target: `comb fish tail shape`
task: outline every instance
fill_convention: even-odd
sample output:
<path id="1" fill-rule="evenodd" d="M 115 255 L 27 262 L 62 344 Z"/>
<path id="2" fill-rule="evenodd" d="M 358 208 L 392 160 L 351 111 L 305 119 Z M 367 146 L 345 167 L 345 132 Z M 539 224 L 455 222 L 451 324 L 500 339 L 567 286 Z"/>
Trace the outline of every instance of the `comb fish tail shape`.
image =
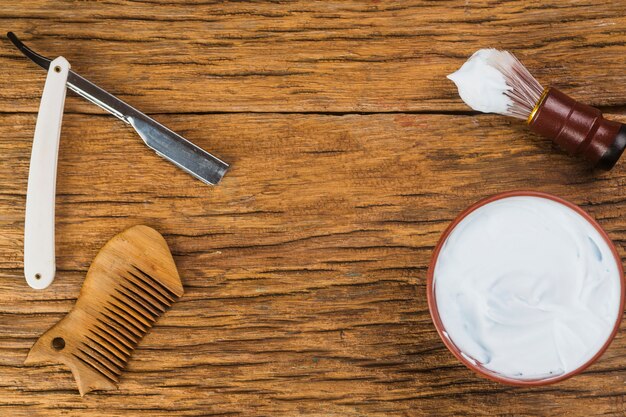
<path id="1" fill-rule="evenodd" d="M 81 396 L 91 391 L 117 389 L 117 384 L 129 358 L 136 346 L 157 320 L 183 293 L 183 287 L 170 251 L 164 238 L 155 230 L 146 226 L 134 226 L 112 238 L 99 252 L 90 267 L 75 305 L 65 317 L 42 335 L 32 347 L 24 364 L 53 363 L 62 363 L 69 367 L 77 383 Z"/>

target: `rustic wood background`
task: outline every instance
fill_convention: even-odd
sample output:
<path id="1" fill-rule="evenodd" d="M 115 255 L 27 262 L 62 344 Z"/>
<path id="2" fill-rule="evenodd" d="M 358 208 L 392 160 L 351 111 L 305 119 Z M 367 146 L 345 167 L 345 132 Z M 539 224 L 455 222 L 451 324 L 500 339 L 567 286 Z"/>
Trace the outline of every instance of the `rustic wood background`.
<path id="1" fill-rule="evenodd" d="M 426 266 L 439 234 L 460 210 L 484 196 L 511 189 L 533 189 L 554 193 L 584 207 L 599 221 L 626 256 L 626 161 L 609 173 L 594 172 L 559 152 L 513 119 L 469 112 L 446 77 L 480 46 L 512 49 L 544 84 L 555 84 L 583 101 L 600 106 L 611 117 L 626 122 L 626 4 L 621 1 L 274 1 L 102 1 L 1 1 L 0 27 L 17 32 L 27 44 L 48 56 L 65 55 L 74 69 L 230 163 L 233 168 L 217 188 L 207 187 L 153 154 L 128 127 L 74 95 L 68 93 L 61 142 L 56 208 L 58 274 L 53 286 L 43 292 L 28 288 L 22 274 L 23 218 L 30 148 L 45 72 L 27 60 L 4 39 L 0 53 L 0 286 L 0 415 L 5 416 L 272 416 L 405 416 L 470 414 L 590 416 L 626 414 L 626 323 L 605 355 L 583 374 L 557 385 L 534 389 L 503 386 L 478 377 L 461 365 L 440 342 L 427 311 L 425 291 Z M 21 364 L 38 336 L 67 313 L 75 301 L 88 266 L 100 247 L 117 232 L 136 224 L 147 224 L 163 232 L 172 250 L 187 292 L 136 349 L 117 391 L 79 396 L 70 372 L 61 366 L 26 367 Z"/>

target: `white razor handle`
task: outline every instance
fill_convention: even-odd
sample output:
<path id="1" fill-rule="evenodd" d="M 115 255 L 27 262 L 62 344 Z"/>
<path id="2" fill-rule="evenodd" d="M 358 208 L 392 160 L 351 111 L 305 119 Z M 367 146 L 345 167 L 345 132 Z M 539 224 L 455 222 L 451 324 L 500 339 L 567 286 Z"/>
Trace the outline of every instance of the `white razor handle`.
<path id="1" fill-rule="evenodd" d="M 24 248 L 24 271 L 27 283 L 34 289 L 44 289 L 52 283 L 56 272 L 55 257 L 55 201 L 57 164 L 59 143 L 66 91 L 66 82 L 70 68 L 69 62 L 64 57 L 59 57 L 51 61 L 42 96 L 34 134 L 29 172 L 26 202 Z"/>

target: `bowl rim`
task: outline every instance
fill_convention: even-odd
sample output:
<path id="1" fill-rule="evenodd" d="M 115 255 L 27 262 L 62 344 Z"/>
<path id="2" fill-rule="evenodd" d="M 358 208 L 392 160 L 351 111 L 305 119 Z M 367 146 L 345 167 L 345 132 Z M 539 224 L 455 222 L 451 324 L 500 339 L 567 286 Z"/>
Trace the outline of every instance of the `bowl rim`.
<path id="1" fill-rule="evenodd" d="M 439 336 L 449 351 L 463 364 L 478 375 L 499 383 L 516 386 L 540 386 L 552 384 L 559 382 L 579 374 L 599 359 L 605 352 L 614 339 L 620 326 L 624 309 L 626 284 L 621 259 L 614 244 L 606 232 L 593 217 L 577 205 L 547 192 L 527 190 L 515 190 L 497 193 L 484 198 L 472 204 L 457 215 L 444 231 L 438 241 L 433 251 L 427 273 L 427 301 L 431 318 Z M 579 214 L 595 228 L 608 245 L 614 257 L 620 277 L 620 304 L 615 324 L 611 333 L 601 348 L 587 362 L 570 372 L 551 378 L 524 380 L 505 377 L 471 362 L 462 354 L 460 349 L 445 334 L 445 329 L 438 313 L 434 290 L 434 268 L 443 245 L 450 234 L 460 222 L 472 212 L 485 205 L 498 200 L 520 196 L 526 196 L 544 198 L 560 203 L 572 209 Z"/>

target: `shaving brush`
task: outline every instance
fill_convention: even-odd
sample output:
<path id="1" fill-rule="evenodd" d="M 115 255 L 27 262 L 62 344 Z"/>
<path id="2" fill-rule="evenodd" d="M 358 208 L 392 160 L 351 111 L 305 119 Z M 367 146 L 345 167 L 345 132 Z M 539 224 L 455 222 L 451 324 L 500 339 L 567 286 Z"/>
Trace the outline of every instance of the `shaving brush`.
<path id="1" fill-rule="evenodd" d="M 608 170 L 614 166 L 626 147 L 626 128 L 623 124 L 605 119 L 599 109 L 580 103 L 554 87 L 544 88 L 511 52 L 492 49 L 484 49 L 478 51 L 456 72 L 448 76 L 457 85 L 461 98 L 471 107 L 478 111 L 497 113 L 525 120 L 532 131 L 550 139 L 569 154 L 583 157 L 595 167 Z"/>

